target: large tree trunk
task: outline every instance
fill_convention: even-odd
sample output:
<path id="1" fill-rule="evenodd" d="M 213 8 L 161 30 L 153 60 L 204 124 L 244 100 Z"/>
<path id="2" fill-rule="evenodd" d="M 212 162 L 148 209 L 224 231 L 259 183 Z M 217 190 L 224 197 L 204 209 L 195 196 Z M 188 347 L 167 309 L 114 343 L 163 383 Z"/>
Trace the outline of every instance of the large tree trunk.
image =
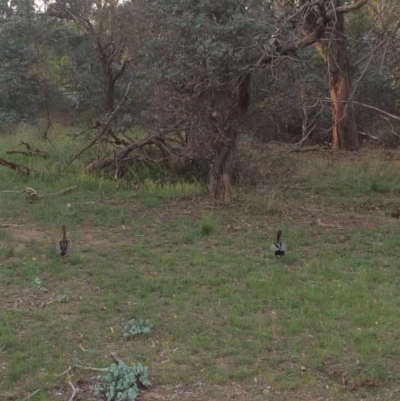
<path id="1" fill-rule="evenodd" d="M 233 202 L 232 187 L 232 177 L 236 162 L 236 158 L 240 138 L 239 127 L 241 121 L 244 117 L 250 102 L 251 74 L 246 72 L 240 79 L 240 81 L 233 93 L 228 91 L 227 95 L 217 100 L 214 112 L 216 126 L 218 126 L 217 138 L 214 143 L 214 150 L 215 158 L 210 170 L 209 183 L 209 188 L 210 194 L 213 199 L 229 203 Z"/>
<path id="2" fill-rule="evenodd" d="M 310 37 L 310 44 L 315 42 L 316 47 L 323 58 L 328 68 L 330 93 L 332 102 L 332 111 L 333 131 L 332 146 L 334 150 L 359 150 L 359 143 L 351 96 L 351 87 L 349 68 L 349 64 L 346 55 L 346 41 L 344 19 L 344 13 L 352 11 L 361 7 L 369 1 L 367 0 L 360 0 L 349 5 L 343 6 L 343 0 L 323 0 L 317 5 L 319 12 L 314 9 L 310 9 L 304 8 L 309 0 L 299 0 L 299 5 L 305 12 L 301 24 L 304 46 L 308 45 L 307 41 Z"/>
<path id="3" fill-rule="evenodd" d="M 333 127 L 332 150 L 348 150 L 353 151 L 359 149 L 359 143 L 357 129 L 353 109 L 353 105 L 351 100 L 349 101 L 351 93 L 351 86 L 348 71 L 348 64 L 347 59 L 341 60 L 339 54 L 334 69 L 329 68 L 330 77 L 330 91 L 332 103 L 332 117 Z"/>
<path id="4" fill-rule="evenodd" d="M 343 14 L 337 14 L 331 25 L 330 35 L 317 43 L 316 47 L 323 58 L 328 68 L 330 93 L 332 102 L 332 113 L 333 131 L 332 146 L 333 150 L 359 150 L 359 144 L 356 124 L 354 116 L 352 101 L 350 98 L 352 89 L 350 80 L 349 65 L 346 55 L 346 42 L 344 20 Z M 334 7 L 338 7 L 342 5 L 342 0 L 334 0 Z"/>
<path id="5" fill-rule="evenodd" d="M 239 135 L 238 130 L 233 130 L 235 131 L 224 135 L 224 141 L 217 157 L 212 165 L 210 172 L 209 185 L 209 190 L 212 198 L 221 201 L 228 203 L 232 203 L 233 199 L 231 182 L 232 180 L 232 176 L 235 165 L 239 139 Z"/>

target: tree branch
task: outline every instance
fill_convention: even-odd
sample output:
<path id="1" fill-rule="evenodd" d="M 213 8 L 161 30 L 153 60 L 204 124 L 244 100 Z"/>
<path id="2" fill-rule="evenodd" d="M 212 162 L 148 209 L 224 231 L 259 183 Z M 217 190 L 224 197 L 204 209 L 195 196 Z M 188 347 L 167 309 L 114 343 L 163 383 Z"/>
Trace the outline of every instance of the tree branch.
<path id="1" fill-rule="evenodd" d="M 68 162 L 68 166 L 69 165 L 80 156 L 87 150 L 93 146 L 104 134 L 107 130 L 109 126 L 116 116 L 120 108 L 124 102 L 126 98 L 129 91 L 130 86 L 130 82 L 127 87 L 126 91 L 123 97 L 115 109 L 110 116 L 108 120 L 103 126 L 101 130 L 98 135 L 96 135 L 94 139 L 90 142 L 83 148 L 77 153 L 73 156 L 72 156 Z"/>

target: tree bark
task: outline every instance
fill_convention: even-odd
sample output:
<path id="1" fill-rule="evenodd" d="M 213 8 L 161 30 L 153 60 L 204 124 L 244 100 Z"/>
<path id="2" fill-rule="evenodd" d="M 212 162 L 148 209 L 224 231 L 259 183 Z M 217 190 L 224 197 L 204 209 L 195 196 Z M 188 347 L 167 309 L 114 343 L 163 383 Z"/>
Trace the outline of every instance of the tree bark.
<path id="1" fill-rule="evenodd" d="M 355 151 L 359 149 L 359 141 L 352 103 L 350 98 L 351 92 L 351 86 L 348 71 L 348 65 L 347 58 L 344 62 L 340 57 L 337 60 L 337 65 L 333 70 L 329 67 L 330 79 L 330 91 L 332 103 L 332 118 L 333 126 L 332 149 L 335 150 L 344 150 Z"/>
<path id="2" fill-rule="evenodd" d="M 105 72 L 105 112 L 108 113 L 112 113 L 114 109 L 114 90 L 115 82 L 113 78 L 112 72 L 111 71 L 109 72 Z"/>
<path id="3" fill-rule="evenodd" d="M 216 159 L 211 167 L 209 182 L 209 191 L 212 198 L 216 200 L 228 203 L 232 203 L 233 199 L 231 181 L 232 183 L 232 176 L 235 165 L 238 146 L 240 136 L 237 129 L 234 131 L 224 135 L 225 137 L 222 147 Z"/>
<path id="4" fill-rule="evenodd" d="M 228 112 L 219 111 L 215 111 L 218 129 L 217 138 L 214 150 L 215 157 L 210 170 L 209 183 L 209 191 L 212 198 L 216 200 L 228 203 L 232 203 L 233 199 L 232 188 L 232 178 L 235 166 L 240 137 L 239 126 L 248 108 L 250 102 L 251 86 L 251 73 L 245 73 L 240 79 L 239 84 L 234 92 L 227 93 L 227 98 L 216 102 L 220 104 L 225 102 Z"/>
<path id="5" fill-rule="evenodd" d="M 351 96 L 351 85 L 348 60 L 346 56 L 346 42 L 344 20 L 344 15 L 339 13 L 331 23 L 331 32 L 327 40 L 318 41 L 316 44 L 317 49 L 323 58 L 328 68 L 330 93 L 332 102 L 332 119 L 333 125 L 332 150 L 346 150 L 353 151 L 359 149 L 359 143 Z M 341 6 L 341 0 L 334 0 L 334 5 L 336 8 Z"/>
<path id="6" fill-rule="evenodd" d="M 276 49 L 282 55 L 291 54 L 302 48 L 314 44 L 323 58 L 328 68 L 330 93 L 332 102 L 332 111 L 333 131 L 332 146 L 334 150 L 359 150 L 359 142 L 352 104 L 351 93 L 352 88 L 350 79 L 349 64 L 346 55 L 346 41 L 344 19 L 344 14 L 352 12 L 364 6 L 370 0 L 358 0 L 343 6 L 343 0 L 322 0 L 311 2 L 307 0 L 298 0 L 297 11 L 286 19 L 296 29 L 300 29 L 301 36 Z M 256 64 L 266 64 L 272 62 L 273 56 L 265 55 Z M 278 2 L 274 5 L 280 12 L 286 12 L 282 4 Z"/>

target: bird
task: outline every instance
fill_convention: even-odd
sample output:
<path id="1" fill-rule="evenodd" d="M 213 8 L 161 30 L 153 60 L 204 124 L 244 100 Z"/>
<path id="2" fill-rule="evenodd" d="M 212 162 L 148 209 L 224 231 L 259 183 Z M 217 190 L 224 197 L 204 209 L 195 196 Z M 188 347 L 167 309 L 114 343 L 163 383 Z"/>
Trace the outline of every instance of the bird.
<path id="1" fill-rule="evenodd" d="M 71 250 L 72 245 L 71 241 L 68 240 L 66 236 L 66 232 L 67 232 L 65 225 L 62 225 L 62 234 L 63 232 L 62 238 L 61 240 L 57 242 L 57 251 L 60 256 L 64 256 L 69 254 Z"/>
<path id="2" fill-rule="evenodd" d="M 277 240 L 271 244 L 271 250 L 275 255 L 276 257 L 280 256 L 280 257 L 285 255 L 286 249 L 287 249 L 285 244 L 281 241 L 281 237 L 282 233 L 280 229 L 277 233 Z"/>

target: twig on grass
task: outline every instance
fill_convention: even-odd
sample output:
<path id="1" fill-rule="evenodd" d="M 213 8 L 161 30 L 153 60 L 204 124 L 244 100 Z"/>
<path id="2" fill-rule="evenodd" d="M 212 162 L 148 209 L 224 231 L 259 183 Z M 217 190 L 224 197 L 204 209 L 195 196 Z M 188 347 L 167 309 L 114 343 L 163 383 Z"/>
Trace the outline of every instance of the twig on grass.
<path id="1" fill-rule="evenodd" d="M 30 399 L 31 398 L 40 391 L 42 390 L 40 389 L 35 390 L 33 393 L 30 394 L 21 401 L 26 401 Z"/>
<path id="2" fill-rule="evenodd" d="M 78 184 L 70 187 L 62 189 L 57 192 L 48 194 L 39 194 L 34 188 L 28 187 L 21 191 L 13 191 L 11 190 L 7 191 L 3 191 L 1 192 L 8 193 L 26 193 L 29 200 L 29 201 L 34 202 L 32 201 L 37 201 L 47 196 L 62 196 L 70 192 L 79 188 Z"/>
<path id="3" fill-rule="evenodd" d="M 120 358 L 116 352 L 111 352 L 111 356 L 115 363 L 118 364 L 125 364 L 125 362 Z"/>
<path id="4" fill-rule="evenodd" d="M 73 401 L 78 390 L 77 391 L 77 387 L 76 389 L 70 380 L 69 383 L 69 384 L 72 389 L 73 392 L 70 398 L 69 397 L 69 401 Z"/>
<path id="5" fill-rule="evenodd" d="M 59 374 L 55 376 L 60 377 L 68 373 L 72 370 L 76 368 L 79 369 L 94 371 L 101 372 L 107 372 L 108 370 L 108 368 L 99 368 L 86 366 L 80 365 L 71 365 L 69 368 L 60 374 Z"/>
<path id="6" fill-rule="evenodd" d="M 44 195 L 42 195 L 42 197 L 49 196 L 62 196 L 69 192 L 70 192 L 79 188 L 78 184 L 73 186 L 69 187 L 59 190 L 58 192 Z"/>
<path id="7" fill-rule="evenodd" d="M 79 369 L 94 371 L 101 372 L 107 372 L 109 368 L 99 368 L 75 364 L 68 367 L 65 371 L 55 376 L 60 377 L 64 375 L 69 373 L 72 370 L 76 368 Z M 111 356 L 115 363 L 118 364 L 125 364 L 125 362 L 120 358 L 116 352 L 111 352 Z"/>

